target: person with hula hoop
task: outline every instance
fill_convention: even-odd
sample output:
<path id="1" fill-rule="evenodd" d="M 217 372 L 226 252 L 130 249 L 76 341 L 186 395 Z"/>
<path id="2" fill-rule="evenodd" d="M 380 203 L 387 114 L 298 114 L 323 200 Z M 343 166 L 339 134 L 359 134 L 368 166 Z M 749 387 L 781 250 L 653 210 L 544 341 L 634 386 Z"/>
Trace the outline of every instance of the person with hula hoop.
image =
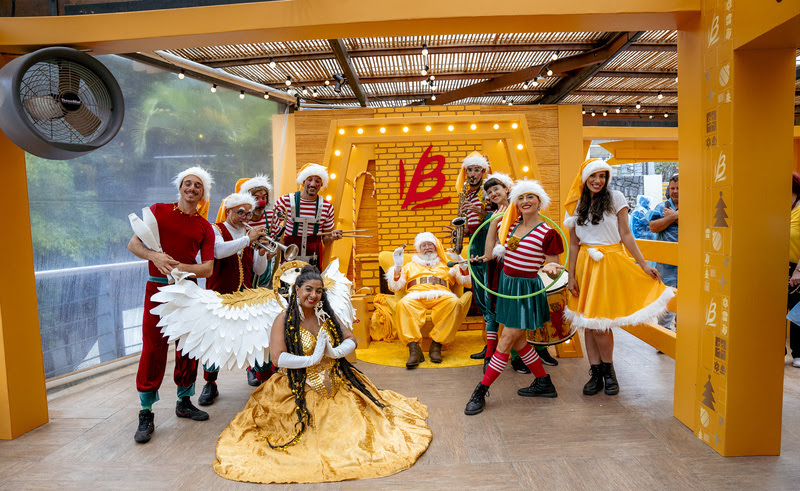
<path id="1" fill-rule="evenodd" d="M 647 264 L 635 241 L 628 224 L 628 204 L 622 192 L 608 190 L 611 166 L 601 159 L 588 159 L 582 165 L 572 184 L 564 205 L 569 214 L 564 223 L 570 230 L 568 274 L 570 294 L 564 316 L 575 327 L 584 329 L 586 347 L 591 377 L 582 390 L 585 395 L 596 395 L 601 389 L 608 395 L 618 395 L 619 387 L 612 361 L 614 344 L 612 328 L 654 322 L 667 310 L 667 304 L 675 294 L 675 290 L 662 284 L 658 271 Z M 627 248 L 635 263 L 625 252 Z"/>
<path id="2" fill-rule="evenodd" d="M 493 257 L 504 257 L 503 269 L 500 274 L 496 312 L 497 322 L 505 325 L 493 356 L 486 368 L 483 378 L 474 391 L 465 409 L 465 414 L 474 415 L 482 412 L 489 387 L 497 378 L 508 363 L 510 350 L 515 348 L 523 361 L 536 377 L 530 386 L 517 390 L 520 396 L 557 398 L 557 392 L 536 351 L 526 342 L 525 330 L 541 329 L 550 318 L 544 283 L 538 276 L 539 269 L 552 276 L 557 276 L 563 268 L 558 262 L 558 255 L 564 252 L 563 243 L 558 233 L 538 214 L 550 204 L 550 198 L 537 181 L 524 179 L 516 182 L 511 193 L 509 207 L 505 213 L 491 222 L 491 234 L 497 229 L 498 241 L 492 252 Z"/>

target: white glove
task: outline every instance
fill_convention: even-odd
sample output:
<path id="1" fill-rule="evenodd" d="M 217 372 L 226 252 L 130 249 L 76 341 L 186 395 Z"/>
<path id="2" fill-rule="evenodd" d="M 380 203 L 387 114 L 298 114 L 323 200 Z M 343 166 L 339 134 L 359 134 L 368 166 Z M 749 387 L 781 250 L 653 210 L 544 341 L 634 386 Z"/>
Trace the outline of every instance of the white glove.
<path id="1" fill-rule="evenodd" d="M 455 252 L 447 252 L 448 257 L 454 262 L 458 263 L 464 261 L 464 257 L 463 259 L 460 255 L 453 253 Z"/>
<path id="2" fill-rule="evenodd" d="M 282 368 L 293 369 L 298 369 L 310 367 L 320 362 L 328 344 L 326 331 L 322 330 L 318 335 L 314 353 L 309 356 L 294 355 L 286 352 L 280 354 L 277 365 Z"/>
<path id="3" fill-rule="evenodd" d="M 325 349 L 325 353 L 329 358 L 338 359 L 344 357 L 348 355 L 354 351 L 356 347 L 356 343 L 351 339 L 345 339 L 336 347 L 332 347 L 329 340 Z"/>
<path id="4" fill-rule="evenodd" d="M 394 263 L 395 267 L 399 269 L 402 268 L 403 264 L 404 248 L 402 247 L 398 247 L 393 251 L 393 255 L 392 256 L 394 260 Z"/>

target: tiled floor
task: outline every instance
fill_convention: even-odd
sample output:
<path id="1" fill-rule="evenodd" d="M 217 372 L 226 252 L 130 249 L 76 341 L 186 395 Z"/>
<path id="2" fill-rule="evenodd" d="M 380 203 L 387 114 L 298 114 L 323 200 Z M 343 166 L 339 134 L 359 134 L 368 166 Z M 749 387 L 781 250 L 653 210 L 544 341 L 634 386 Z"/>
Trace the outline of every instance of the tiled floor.
<path id="1" fill-rule="evenodd" d="M 674 361 L 623 332 L 618 333 L 615 365 L 622 390 L 618 396 L 582 396 L 581 389 L 588 377 L 586 359 L 565 359 L 549 370 L 560 395 L 555 399 L 529 399 L 516 396 L 516 389 L 529 384 L 533 377 L 507 370 L 492 387 L 486 410 L 481 415 L 466 417 L 462 411 L 481 374 L 481 367 L 409 370 L 359 363 L 358 367 L 380 387 L 415 396 L 430 407 L 429 424 L 435 436 L 429 449 L 411 469 L 385 478 L 310 486 L 285 484 L 282 488 L 371 489 L 592 489 L 800 489 L 800 370 L 786 365 L 782 455 L 778 457 L 723 458 L 702 443 L 671 414 Z M 133 440 L 138 408 L 133 365 L 49 394 L 50 423 L 13 441 L 0 441 L 0 489 L 201 489 L 256 488 L 252 484 L 231 482 L 217 476 L 211 467 L 217 436 L 243 406 L 250 393 L 243 371 L 220 373 L 220 397 L 208 410 L 212 418 L 206 422 L 192 422 L 174 417 L 174 386 L 169 372 L 161 392 L 164 399 L 155 405 L 156 431 L 150 444 L 136 445 Z"/>

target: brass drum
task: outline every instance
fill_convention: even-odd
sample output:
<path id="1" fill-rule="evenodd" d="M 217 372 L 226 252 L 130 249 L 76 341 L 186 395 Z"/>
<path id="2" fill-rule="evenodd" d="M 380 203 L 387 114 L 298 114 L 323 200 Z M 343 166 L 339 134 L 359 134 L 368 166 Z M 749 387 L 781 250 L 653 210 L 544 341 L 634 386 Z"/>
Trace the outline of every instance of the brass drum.
<path id="1" fill-rule="evenodd" d="M 564 311 L 566 306 L 569 293 L 567 289 L 568 281 L 568 275 L 566 270 L 554 284 L 553 278 L 542 272 L 539 273 L 539 277 L 545 286 L 550 285 L 547 289 L 547 297 L 550 313 L 550 321 L 546 322 L 542 329 L 532 330 L 526 331 L 526 336 L 528 343 L 540 346 L 544 346 L 555 345 L 569 340 L 577 331 L 564 317 Z"/>

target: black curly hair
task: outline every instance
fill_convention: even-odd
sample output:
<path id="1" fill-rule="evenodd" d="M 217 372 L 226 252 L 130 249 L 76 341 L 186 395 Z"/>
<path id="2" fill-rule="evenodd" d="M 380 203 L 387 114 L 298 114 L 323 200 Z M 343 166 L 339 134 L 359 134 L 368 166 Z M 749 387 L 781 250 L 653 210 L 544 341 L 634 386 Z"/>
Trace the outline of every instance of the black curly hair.
<path id="1" fill-rule="evenodd" d="M 284 337 L 287 351 L 291 354 L 300 356 L 304 355 L 300 331 L 300 309 L 297 299 L 297 288 L 312 280 L 317 280 L 324 284 L 323 278 L 315 266 L 309 265 L 303 268 L 296 280 L 289 299 L 284 325 Z M 290 441 L 280 445 L 274 445 L 268 440 L 270 447 L 276 449 L 284 449 L 298 442 L 310 421 L 310 416 L 305 400 L 306 368 L 300 369 L 288 369 L 289 384 L 295 399 L 296 413 L 299 421 L 295 425 L 298 431 Z M 380 408 L 385 407 L 366 387 L 361 380 L 355 376 L 354 371 L 359 371 L 351 363 L 344 358 L 334 360 L 333 370 L 338 370 L 343 377 L 351 387 L 355 387 Z M 323 290 L 320 301 L 324 312 L 329 316 L 325 323 L 328 328 L 331 346 L 338 346 L 343 340 L 342 326 L 328 303 L 327 293 Z"/>
<path id="2" fill-rule="evenodd" d="M 608 171 L 603 171 L 606 175 L 606 182 L 602 189 L 593 196 L 589 190 L 587 185 L 584 183 L 578 206 L 577 224 L 583 226 L 589 221 L 594 225 L 598 224 L 603 220 L 603 216 L 606 211 L 614 213 L 611 194 L 608 189 L 610 174 Z"/>

